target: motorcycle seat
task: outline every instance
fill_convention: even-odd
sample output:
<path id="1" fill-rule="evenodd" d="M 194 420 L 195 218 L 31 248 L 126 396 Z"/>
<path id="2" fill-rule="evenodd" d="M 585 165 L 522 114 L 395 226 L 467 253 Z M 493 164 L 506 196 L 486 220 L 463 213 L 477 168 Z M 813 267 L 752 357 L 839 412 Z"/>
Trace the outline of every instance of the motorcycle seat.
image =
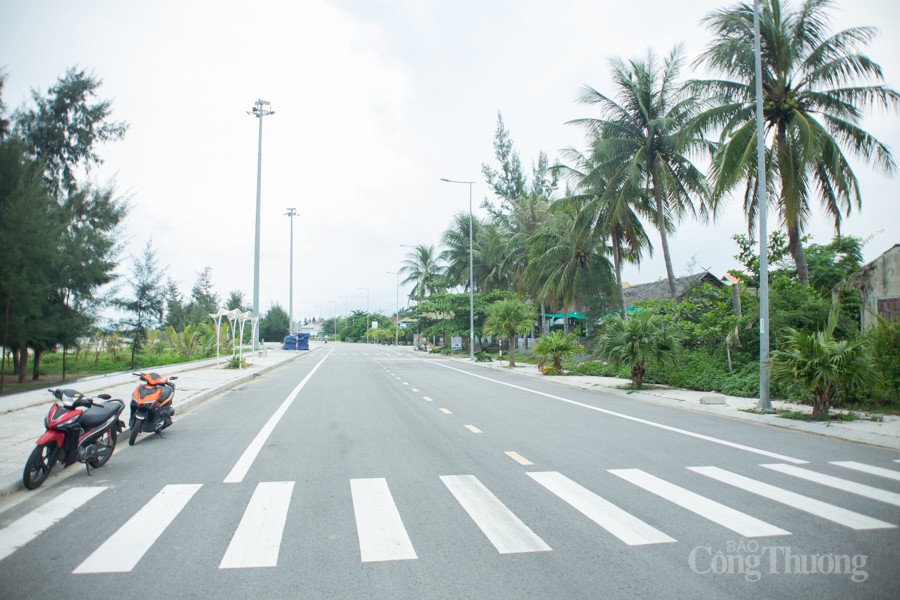
<path id="1" fill-rule="evenodd" d="M 102 423 L 119 412 L 125 405 L 119 400 L 111 400 L 103 404 L 96 404 L 87 409 L 82 416 L 80 422 L 84 429 L 89 429 Z"/>

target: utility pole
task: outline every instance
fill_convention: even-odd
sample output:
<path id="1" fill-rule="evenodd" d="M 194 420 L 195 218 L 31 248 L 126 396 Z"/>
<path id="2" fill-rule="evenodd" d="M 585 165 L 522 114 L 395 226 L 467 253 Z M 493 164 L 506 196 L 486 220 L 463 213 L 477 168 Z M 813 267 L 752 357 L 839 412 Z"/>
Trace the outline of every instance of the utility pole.
<path id="1" fill-rule="evenodd" d="M 263 118 L 275 113 L 271 110 L 264 107 L 270 106 L 270 102 L 259 99 L 254 103 L 252 110 L 247 113 L 259 119 L 258 148 L 258 154 L 256 200 L 255 238 L 254 253 L 254 274 L 253 297 L 253 314 L 255 318 L 253 328 L 253 339 L 252 348 L 255 353 L 257 348 L 259 307 L 259 267 L 260 245 L 260 218 L 261 196 L 261 158 Z"/>

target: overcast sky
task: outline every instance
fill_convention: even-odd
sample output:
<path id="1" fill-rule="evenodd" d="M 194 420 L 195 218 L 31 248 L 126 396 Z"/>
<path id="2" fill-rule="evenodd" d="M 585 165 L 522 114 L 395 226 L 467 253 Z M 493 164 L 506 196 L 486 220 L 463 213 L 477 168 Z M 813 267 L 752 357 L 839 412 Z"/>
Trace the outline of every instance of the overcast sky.
<path id="1" fill-rule="evenodd" d="M 85 68 L 104 81 L 99 95 L 113 100 L 113 118 L 130 124 L 125 140 L 101 147 L 105 163 L 93 176 L 101 183 L 113 180 L 132 205 L 124 230 L 123 275 L 151 237 L 160 264 L 187 295 L 200 270 L 210 266 L 216 290 L 224 300 L 230 290 L 241 290 L 252 301 L 258 121 L 247 113 L 258 98 L 270 101 L 274 114 L 263 123 L 260 311 L 277 303 L 288 309 L 290 222 L 285 209 L 295 207 L 300 215 L 294 219 L 294 317 L 300 319 L 368 308 L 393 314 L 396 304 L 396 272 L 408 250 L 399 245 L 436 244 L 456 212 L 468 210 L 468 186 L 443 183 L 440 178 L 474 180 L 474 211 L 490 193 L 480 172 L 483 162 L 496 166 L 492 145 L 499 112 L 528 171 L 542 149 L 553 161 L 566 146 L 584 149 L 584 132 L 566 121 L 598 114 L 575 101 L 584 84 L 610 94 L 609 57 L 642 58 L 651 49 L 660 57 L 681 42 L 688 62 L 683 77 L 700 76 L 689 64 L 711 41 L 700 20 L 713 10 L 733 3 L 710 0 L 399 0 L 197 1 L 0 0 L 0 65 L 7 73 L 4 101 L 10 111 L 28 101 L 31 88 L 44 93 L 69 66 Z M 676 276 L 707 268 L 717 275 L 737 266 L 731 235 L 747 231 L 738 199 L 733 200 L 713 225 L 683 221 L 670 242 Z M 864 206 L 844 221 L 842 232 L 866 238 L 865 258 L 870 261 L 900 241 L 897 182 L 861 163 L 857 166 Z M 882 33 L 867 51 L 883 68 L 888 85 L 900 89 L 900 3 L 895 0 L 838 0 L 833 11 L 833 29 L 875 24 Z M 876 113 L 862 125 L 899 155 L 900 118 Z M 657 252 L 639 267 L 627 266 L 623 277 L 633 285 L 665 277 L 662 255 Z M 817 243 L 828 243 L 834 229 L 819 210 L 809 230 Z M 399 291 L 403 307 L 408 288 Z"/>

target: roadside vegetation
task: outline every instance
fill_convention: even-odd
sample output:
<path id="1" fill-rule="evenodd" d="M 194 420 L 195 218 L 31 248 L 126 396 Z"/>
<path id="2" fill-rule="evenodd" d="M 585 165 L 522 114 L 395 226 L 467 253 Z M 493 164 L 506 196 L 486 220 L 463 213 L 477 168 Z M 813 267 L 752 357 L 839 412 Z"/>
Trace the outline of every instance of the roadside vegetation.
<path id="1" fill-rule="evenodd" d="M 468 355 L 470 295 L 474 296 L 474 335 L 480 360 L 503 355 L 512 364 L 537 363 L 546 375 L 580 374 L 626 378 L 635 386 L 664 385 L 749 397 L 759 395 L 759 260 L 755 241 L 735 231 L 735 285 L 678 291 L 670 241 L 687 218 L 706 222 L 727 211 L 741 210 L 751 232 L 757 219 L 756 136 L 751 4 L 735 3 L 711 13 L 699 24 L 712 38 L 692 65 L 713 73 L 708 80 L 684 80 L 681 75 L 688 63 L 680 47 L 639 58 L 610 57 L 608 90 L 586 85 L 578 99 L 583 116 L 571 122 L 584 141 L 552 161 L 541 151 L 527 174 L 501 114 L 497 114 L 493 160 L 481 169 L 491 195 L 482 202 L 483 219 L 455 214 L 441 238 L 420 244 L 408 253 L 400 271 L 412 305 L 395 316 L 359 311 L 318 321 L 324 336 L 351 342 L 418 344 L 422 351 Z M 868 333 L 859 331 L 861 298 L 845 281 L 862 266 L 864 239 L 839 235 L 842 219 L 865 206 L 850 159 L 890 176 L 897 171 L 892 152 L 862 125 L 869 110 L 898 111 L 900 95 L 885 82 L 877 61 L 863 53 L 878 31 L 866 25 L 835 33 L 829 26 L 830 1 L 760 1 L 767 178 L 774 220 L 768 242 L 772 397 L 813 404 L 816 417 L 827 418 L 832 407 L 900 413 L 900 323 L 883 321 Z M 215 354 L 216 329 L 210 316 L 220 306 L 247 311 L 244 293 L 235 289 L 224 300 L 213 293 L 213 273 L 206 267 L 186 296 L 159 270 L 150 241 L 113 294 L 106 294 L 119 261 L 117 239 L 128 205 L 112 184 L 96 185 L 85 175 L 99 162 L 98 145 L 123 138 L 128 125 L 110 121 L 110 101 L 96 99 L 101 81 L 85 71 L 69 70 L 55 85 L 4 120 L 5 108 L 0 101 L 0 307 L 3 349 L 0 393 L 7 375 L 21 385 L 43 378 L 138 368 Z M 665 264 L 667 294 L 655 300 L 627 303 L 622 266 L 646 264 L 651 259 Z M 288 330 L 288 314 L 276 304 L 259 320 L 260 339 L 278 341 Z M 820 212 L 835 223 L 834 240 L 816 244 L 805 231 L 812 214 Z M 249 340 L 250 331 L 224 322 L 217 336 L 223 348 Z M 96 316 L 111 305 L 127 316 L 114 324 Z"/>

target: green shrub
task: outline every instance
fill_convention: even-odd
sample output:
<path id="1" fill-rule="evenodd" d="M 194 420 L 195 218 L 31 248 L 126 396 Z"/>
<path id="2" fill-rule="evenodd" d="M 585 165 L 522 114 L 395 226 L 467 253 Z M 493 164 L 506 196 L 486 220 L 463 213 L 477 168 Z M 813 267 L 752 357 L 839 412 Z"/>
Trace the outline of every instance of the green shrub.
<path id="1" fill-rule="evenodd" d="M 475 354 L 475 358 L 476 362 L 492 362 L 493 358 L 486 352 L 482 351 Z"/>

